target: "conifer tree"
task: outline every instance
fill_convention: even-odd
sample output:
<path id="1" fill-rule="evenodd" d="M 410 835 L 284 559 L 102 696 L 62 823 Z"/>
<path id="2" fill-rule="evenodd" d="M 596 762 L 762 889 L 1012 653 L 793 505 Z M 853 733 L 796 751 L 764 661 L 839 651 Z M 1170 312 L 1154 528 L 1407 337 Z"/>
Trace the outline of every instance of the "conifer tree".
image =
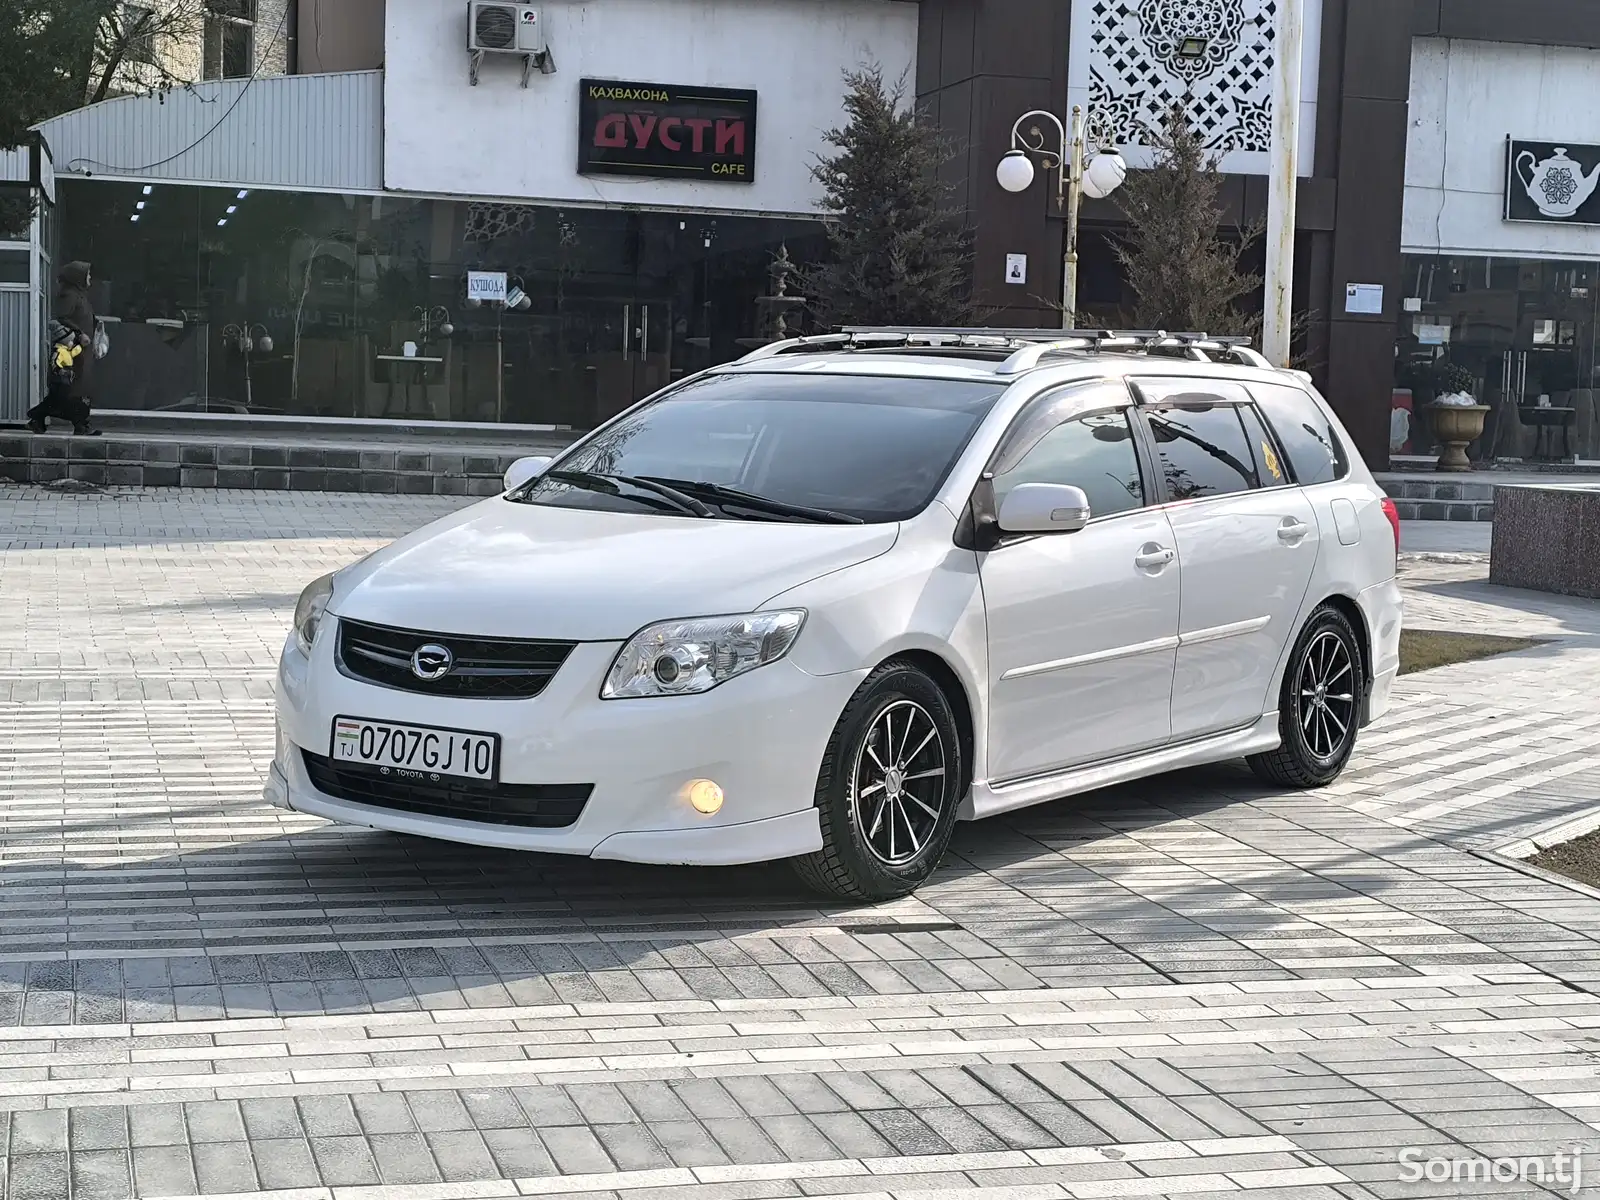
<path id="1" fill-rule="evenodd" d="M 949 145 L 926 116 L 905 103 L 905 84 L 886 85 L 878 66 L 845 73 L 847 123 L 826 133 L 825 140 L 837 152 L 821 155 L 811 171 L 824 189 L 823 210 L 834 218 L 828 228 L 831 259 L 804 272 L 804 286 L 818 320 L 831 325 L 959 325 L 970 319 L 971 248 L 939 170 L 949 155 Z"/>
<path id="2" fill-rule="evenodd" d="M 1130 322 L 1137 328 L 1259 337 L 1263 317 L 1257 304 L 1243 303 L 1263 285 L 1260 275 L 1243 269 L 1244 257 L 1264 231 L 1259 225 L 1236 230 L 1224 237 L 1219 196 L 1223 181 L 1216 156 L 1209 153 L 1179 107 L 1172 110 L 1162 130 L 1152 132 L 1156 159 L 1148 169 L 1130 171 L 1116 198 L 1128 224 L 1115 249 L 1135 300 Z"/>

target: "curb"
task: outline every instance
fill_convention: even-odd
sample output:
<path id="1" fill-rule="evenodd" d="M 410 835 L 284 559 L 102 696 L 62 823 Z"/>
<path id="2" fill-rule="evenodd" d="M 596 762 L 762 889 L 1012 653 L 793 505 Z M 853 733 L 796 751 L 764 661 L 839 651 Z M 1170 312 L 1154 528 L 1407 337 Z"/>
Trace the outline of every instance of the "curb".
<path id="1" fill-rule="evenodd" d="M 1407 551 L 1404 547 L 1405 532 L 1402 524 L 1402 544 L 1398 555 L 1399 561 L 1403 564 L 1420 562 L 1456 565 L 1477 565 L 1488 564 L 1490 557 L 1490 551 Z"/>
<path id="2" fill-rule="evenodd" d="M 1516 860 L 1527 859 L 1542 851 L 1593 832 L 1600 828 L 1600 807 L 1574 817 L 1563 817 L 1539 827 L 1529 834 L 1496 847 L 1492 853 Z"/>
<path id="3" fill-rule="evenodd" d="M 1542 882 L 1554 885 L 1594 900 L 1600 900 L 1600 889 L 1583 883 L 1570 877 L 1535 866 L 1524 860 L 1542 851 L 1593 832 L 1600 828 L 1600 807 L 1577 816 L 1561 818 L 1537 828 L 1530 834 L 1505 843 L 1493 850 L 1468 849 L 1468 853 L 1477 858 Z"/>

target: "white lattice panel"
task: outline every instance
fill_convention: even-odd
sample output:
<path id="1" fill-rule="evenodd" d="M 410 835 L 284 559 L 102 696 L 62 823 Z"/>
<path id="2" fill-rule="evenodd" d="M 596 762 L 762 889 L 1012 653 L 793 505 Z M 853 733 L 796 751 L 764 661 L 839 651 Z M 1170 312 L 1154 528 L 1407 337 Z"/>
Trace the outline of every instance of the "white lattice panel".
<path id="1" fill-rule="evenodd" d="M 1085 106 L 1094 140 L 1116 142 L 1135 167 L 1149 161 L 1150 133 L 1176 104 L 1183 106 L 1208 147 L 1221 156 L 1224 171 L 1266 173 L 1270 142 L 1277 0 L 1074 0 L 1069 78 L 1072 103 Z M 1313 154 L 1321 15 L 1321 0 L 1306 0 L 1302 85 L 1301 173 L 1310 174 Z M 1183 54 L 1185 39 L 1197 39 L 1203 50 L 1196 56 Z"/>

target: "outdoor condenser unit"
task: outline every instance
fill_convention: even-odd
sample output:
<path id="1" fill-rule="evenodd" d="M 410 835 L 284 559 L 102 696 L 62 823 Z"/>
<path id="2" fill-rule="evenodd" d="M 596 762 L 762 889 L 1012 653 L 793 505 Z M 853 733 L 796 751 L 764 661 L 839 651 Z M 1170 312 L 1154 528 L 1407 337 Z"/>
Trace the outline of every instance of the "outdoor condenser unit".
<path id="1" fill-rule="evenodd" d="M 555 72 L 554 62 L 545 34 L 543 13 L 539 5 L 501 0 L 468 0 L 468 49 L 471 56 L 470 83 L 476 87 L 482 62 L 487 54 L 515 54 L 523 58 L 522 86 L 527 87 L 533 66 L 548 74 Z"/>

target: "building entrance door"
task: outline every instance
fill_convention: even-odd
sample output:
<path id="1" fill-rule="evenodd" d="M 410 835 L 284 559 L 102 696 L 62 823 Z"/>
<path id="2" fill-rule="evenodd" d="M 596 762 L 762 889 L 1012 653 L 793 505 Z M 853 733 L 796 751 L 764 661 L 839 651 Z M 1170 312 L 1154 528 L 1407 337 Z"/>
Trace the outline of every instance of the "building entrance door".
<path id="1" fill-rule="evenodd" d="M 620 360 L 600 382 L 597 391 L 597 420 L 602 421 L 627 407 L 637 400 L 664 387 L 671 377 L 671 342 L 672 316 L 670 303 L 637 299 L 622 302 Z"/>
<path id="2" fill-rule="evenodd" d="M 672 377 L 671 335 L 673 306 L 667 300 L 643 298 L 636 294 L 615 294 L 560 295 L 551 312 L 532 319 L 541 332 L 525 367 L 541 418 L 586 429 L 604 421 L 643 397 L 663 387 Z"/>
<path id="3" fill-rule="evenodd" d="M 536 219 L 523 251 L 533 266 L 518 275 L 532 304 L 525 310 L 505 313 L 510 389 L 517 397 L 506 418 L 592 428 L 673 379 L 673 332 L 672 273 L 654 269 L 649 215 L 605 210 L 556 210 L 552 218 Z"/>

